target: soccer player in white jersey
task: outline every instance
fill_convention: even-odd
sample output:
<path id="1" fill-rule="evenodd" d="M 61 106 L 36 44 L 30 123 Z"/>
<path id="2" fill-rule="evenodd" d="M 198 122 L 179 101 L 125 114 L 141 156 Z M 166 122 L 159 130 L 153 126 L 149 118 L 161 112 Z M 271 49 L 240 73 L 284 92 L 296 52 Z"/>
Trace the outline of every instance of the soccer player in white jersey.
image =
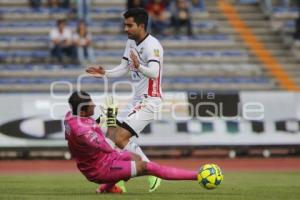
<path id="1" fill-rule="evenodd" d="M 143 8 L 133 8 L 124 13 L 124 29 L 128 36 L 125 51 L 122 59 L 121 64 L 111 70 L 106 70 L 100 66 L 92 66 L 87 68 L 86 72 L 96 77 L 102 76 L 111 77 L 118 77 L 123 76 L 130 72 L 135 91 L 133 100 L 126 110 L 118 115 L 117 125 L 114 132 L 107 135 L 118 147 L 140 155 L 143 161 L 149 162 L 149 160 L 138 145 L 133 141 L 129 139 L 133 136 L 139 137 L 137 136 L 145 127 L 147 125 L 155 119 L 158 114 L 162 100 L 161 84 L 163 60 L 163 48 L 158 40 L 147 32 L 146 29 L 148 21 L 148 14 Z M 160 184 L 161 179 L 150 175 L 149 180 L 149 192 L 155 191 Z"/>

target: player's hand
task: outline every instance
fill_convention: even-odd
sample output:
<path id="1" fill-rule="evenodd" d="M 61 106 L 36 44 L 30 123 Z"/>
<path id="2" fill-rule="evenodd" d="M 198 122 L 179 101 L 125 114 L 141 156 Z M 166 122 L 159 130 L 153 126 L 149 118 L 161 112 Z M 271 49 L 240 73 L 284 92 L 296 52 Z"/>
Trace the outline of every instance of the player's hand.
<path id="1" fill-rule="evenodd" d="M 95 77 L 103 77 L 105 75 L 105 71 L 103 67 L 101 66 L 91 66 L 87 68 L 86 71 L 87 73 Z"/>
<path id="2" fill-rule="evenodd" d="M 135 53 L 131 50 L 130 53 L 130 57 L 133 63 L 134 68 L 138 69 L 140 65 L 139 59 L 138 58 Z"/>
<path id="3" fill-rule="evenodd" d="M 106 116 L 107 116 L 106 123 L 107 127 L 116 127 L 117 125 L 116 123 L 117 119 L 116 119 L 118 111 L 117 103 L 114 101 L 113 97 L 109 95 L 108 97 L 107 95 L 106 102 L 107 111 Z"/>

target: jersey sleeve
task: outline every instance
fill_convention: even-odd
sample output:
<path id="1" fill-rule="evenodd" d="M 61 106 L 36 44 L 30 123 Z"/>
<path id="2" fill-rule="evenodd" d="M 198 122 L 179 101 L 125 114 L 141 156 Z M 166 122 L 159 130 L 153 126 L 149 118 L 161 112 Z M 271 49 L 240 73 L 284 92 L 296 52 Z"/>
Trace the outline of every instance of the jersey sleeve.
<path id="1" fill-rule="evenodd" d="M 160 66 L 159 68 L 160 64 L 155 61 L 151 61 L 147 64 L 149 65 L 146 67 L 142 65 L 140 65 L 139 70 L 139 71 L 147 77 L 153 79 L 154 79 L 158 78 L 159 74 Z"/>
<path id="2" fill-rule="evenodd" d="M 121 62 L 121 64 L 110 70 L 105 70 L 105 73 L 106 77 L 112 78 L 117 77 L 123 76 L 127 74 L 129 70 L 129 68 L 127 64 L 127 61 L 123 58 Z"/>
<path id="3" fill-rule="evenodd" d="M 126 45 L 124 52 L 123 57 L 124 60 L 128 61 L 129 59 L 130 47 L 130 43 L 129 45 L 130 41 L 128 39 Z"/>
<path id="4" fill-rule="evenodd" d="M 79 135 L 80 143 L 85 145 L 91 148 L 92 149 L 99 150 L 108 153 L 113 152 L 114 150 L 105 140 L 105 138 L 100 136 L 97 132 L 91 129 L 90 129 L 88 130 L 87 130 L 83 133 Z"/>

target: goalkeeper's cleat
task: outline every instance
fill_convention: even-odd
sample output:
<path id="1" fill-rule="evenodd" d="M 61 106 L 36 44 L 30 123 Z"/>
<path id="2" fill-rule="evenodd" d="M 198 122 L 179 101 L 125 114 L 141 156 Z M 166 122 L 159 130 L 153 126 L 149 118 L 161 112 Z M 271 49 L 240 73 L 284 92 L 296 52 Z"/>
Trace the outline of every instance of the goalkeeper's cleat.
<path id="1" fill-rule="evenodd" d="M 159 178 L 154 176 L 150 176 L 148 177 L 149 185 L 149 192 L 153 192 L 160 186 L 161 182 L 161 178 Z"/>
<path id="2" fill-rule="evenodd" d="M 125 184 L 126 183 L 122 180 L 120 181 L 116 184 L 120 189 L 121 189 L 123 193 L 126 193 L 127 191 Z"/>
<path id="3" fill-rule="evenodd" d="M 105 193 L 110 193 L 119 194 L 123 193 L 122 189 L 119 187 L 115 185 L 107 190 L 103 189 L 106 187 L 104 185 L 100 185 L 96 190 L 97 195 L 98 194 Z"/>

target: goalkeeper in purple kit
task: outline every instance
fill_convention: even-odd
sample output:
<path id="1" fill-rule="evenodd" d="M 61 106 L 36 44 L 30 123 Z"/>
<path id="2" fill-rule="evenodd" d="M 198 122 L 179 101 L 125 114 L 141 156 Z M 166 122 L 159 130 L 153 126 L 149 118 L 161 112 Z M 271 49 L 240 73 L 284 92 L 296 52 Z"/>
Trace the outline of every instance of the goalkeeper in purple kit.
<path id="1" fill-rule="evenodd" d="M 97 191 L 99 193 L 122 193 L 122 190 L 114 184 L 121 180 L 128 180 L 133 177 L 147 175 L 151 175 L 159 177 L 166 180 L 197 180 L 198 171 L 192 171 L 163 166 L 153 162 L 146 162 L 141 160 L 140 156 L 137 155 L 125 150 L 118 151 L 110 146 L 110 142 L 104 135 L 97 122 L 91 117 L 94 113 L 95 105 L 88 93 L 82 91 L 78 92 L 74 92 L 69 98 L 69 102 L 71 110 L 66 114 L 64 122 L 65 126 L 65 137 L 68 142 L 68 146 L 71 153 L 77 164 L 78 168 L 81 172 L 89 181 L 101 184 Z M 108 132 L 116 126 L 116 107 L 108 107 L 107 120 Z"/>

